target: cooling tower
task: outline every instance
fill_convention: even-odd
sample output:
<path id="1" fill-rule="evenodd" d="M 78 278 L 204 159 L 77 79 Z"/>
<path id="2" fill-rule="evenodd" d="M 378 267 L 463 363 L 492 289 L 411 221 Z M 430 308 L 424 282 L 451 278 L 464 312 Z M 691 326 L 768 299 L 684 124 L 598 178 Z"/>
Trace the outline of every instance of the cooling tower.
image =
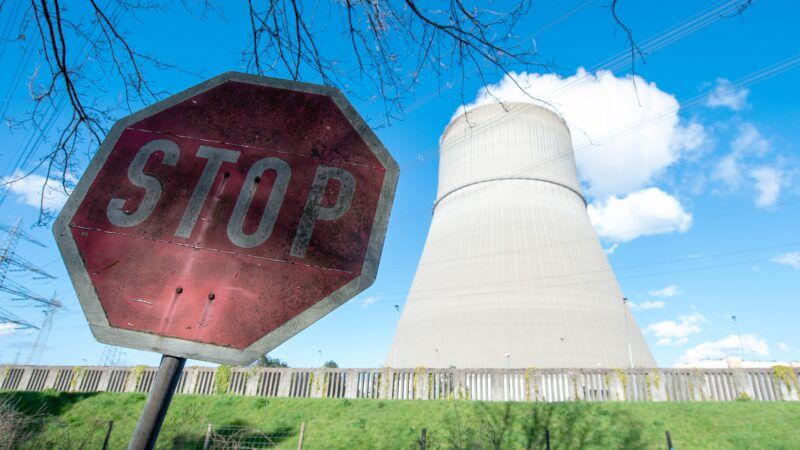
<path id="1" fill-rule="evenodd" d="M 483 105 L 453 119 L 441 137 L 438 191 L 427 241 L 386 361 L 386 366 L 409 367 L 503 368 L 508 367 L 563 368 L 619 368 L 656 366 L 642 334 L 623 299 L 623 295 L 590 222 L 578 180 L 569 130 L 561 118 L 547 109 L 529 104 Z"/>

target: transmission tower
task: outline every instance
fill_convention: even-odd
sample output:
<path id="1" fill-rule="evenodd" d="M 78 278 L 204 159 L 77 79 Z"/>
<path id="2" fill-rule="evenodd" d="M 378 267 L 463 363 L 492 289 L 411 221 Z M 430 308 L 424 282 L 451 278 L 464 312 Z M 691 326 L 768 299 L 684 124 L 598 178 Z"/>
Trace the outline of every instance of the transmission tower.
<path id="1" fill-rule="evenodd" d="M 106 345 L 103 350 L 100 357 L 99 365 L 104 366 L 118 366 L 122 364 L 123 360 L 126 355 L 123 348 L 115 346 L 110 345 Z"/>
<path id="2" fill-rule="evenodd" d="M 45 317 L 38 331 L 37 337 L 32 347 L 28 356 L 27 363 L 29 365 L 39 364 L 45 349 L 52 328 L 54 315 L 62 306 L 61 302 L 57 299 L 55 293 L 50 300 L 51 302 L 43 311 Z"/>
<path id="3" fill-rule="evenodd" d="M 0 323 L 11 323 L 20 328 L 39 328 L 33 324 L 10 311 L 6 306 L 12 303 L 16 306 L 31 306 L 49 309 L 58 309 L 62 307 L 61 303 L 55 298 L 47 298 L 35 293 L 10 277 L 11 272 L 21 272 L 33 276 L 33 280 L 55 279 L 55 277 L 21 256 L 16 251 L 17 245 L 22 241 L 45 248 L 46 246 L 28 234 L 21 230 L 21 218 L 12 226 L 0 224 L 0 232 L 6 232 L 6 238 L 2 248 L 0 248 L 0 291 L 12 297 L 0 300 Z"/>

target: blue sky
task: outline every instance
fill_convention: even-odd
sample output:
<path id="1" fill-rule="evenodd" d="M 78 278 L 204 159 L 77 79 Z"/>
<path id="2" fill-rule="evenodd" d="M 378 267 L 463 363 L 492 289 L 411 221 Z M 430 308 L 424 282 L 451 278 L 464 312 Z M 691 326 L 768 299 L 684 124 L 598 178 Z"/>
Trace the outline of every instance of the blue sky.
<path id="1" fill-rule="evenodd" d="M 521 39 L 533 39 L 542 59 L 554 62 L 558 75 L 517 74 L 534 93 L 553 97 L 573 129 L 582 181 L 591 203 L 590 212 L 624 291 L 634 306 L 634 313 L 660 365 L 739 354 L 731 313 L 737 315 L 747 359 L 800 360 L 800 331 L 796 325 L 800 310 L 800 134 L 800 102 L 798 54 L 800 5 L 789 1 L 757 2 L 740 17 L 722 19 L 710 9 L 729 2 L 623 2 L 620 11 L 646 52 L 645 63 L 636 63 L 638 100 L 630 78 L 624 36 L 614 25 L 605 1 L 538 1 L 518 31 Z M 401 165 L 401 176 L 377 281 L 371 288 L 271 352 L 295 366 L 312 366 L 332 358 L 344 367 L 382 366 L 398 319 L 394 305 L 403 306 L 425 240 L 436 190 L 438 137 L 461 104 L 459 89 L 442 88 L 434 77 L 422 77 L 402 119 L 375 131 Z M 146 13 L 125 23 L 137 45 L 171 63 L 209 77 L 226 70 L 243 70 L 239 53 L 249 38 L 244 12 L 227 7 L 224 20 L 214 15 L 201 22 L 182 12 Z M 56 291 L 67 307 L 57 314 L 42 364 L 97 364 L 104 347 L 92 338 L 48 228 L 32 227 L 38 211 L 31 201 L 42 179 L 33 177 L 16 184 L 0 209 L 0 222 L 8 224 L 21 217 L 28 232 L 49 245 L 45 250 L 20 243 L 20 253 L 58 277 L 52 282 L 17 277 L 43 296 Z M 0 362 L 25 362 L 36 333 L 4 329 L 0 333 Z M 10 176 L 17 149 L 31 137 L 24 129 L 0 128 L 1 176 Z M 0 93 L 14 92 L 5 116 L 17 117 L 29 109 L 24 85 L 9 91 L 14 70 L 0 72 Z M 168 70 L 151 74 L 158 87 L 178 91 L 199 81 Z M 380 125 L 381 103 L 352 99 L 357 110 Z M 156 364 L 159 355 L 126 349 L 126 364 Z M 490 91 L 509 100 L 520 95 L 495 73 Z M 473 76 L 464 82 L 465 101 L 481 100 L 481 81 Z M 23 54 L 15 44 L 5 44 L 3 63 L 21 61 Z M 41 321 L 41 311 L 17 307 L 14 312 L 35 322 Z M 35 71 L 36 55 L 23 67 L 25 79 Z M 119 93 L 109 90 L 108 100 Z"/>

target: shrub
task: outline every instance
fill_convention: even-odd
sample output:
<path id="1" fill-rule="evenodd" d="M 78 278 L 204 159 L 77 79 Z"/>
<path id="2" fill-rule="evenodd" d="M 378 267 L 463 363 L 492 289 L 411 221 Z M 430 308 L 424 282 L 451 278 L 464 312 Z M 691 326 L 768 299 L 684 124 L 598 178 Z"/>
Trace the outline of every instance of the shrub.
<path id="1" fill-rule="evenodd" d="M 0 450 L 19 448 L 23 443 L 34 435 L 37 428 L 41 426 L 43 419 L 42 414 L 27 415 L 18 408 L 18 402 L 8 398 L 0 398 Z"/>

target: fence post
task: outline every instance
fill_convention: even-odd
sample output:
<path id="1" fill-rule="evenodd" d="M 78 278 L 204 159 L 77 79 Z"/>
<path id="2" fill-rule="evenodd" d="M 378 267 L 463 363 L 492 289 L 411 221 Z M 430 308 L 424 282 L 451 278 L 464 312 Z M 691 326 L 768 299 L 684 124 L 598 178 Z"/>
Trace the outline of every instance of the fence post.
<path id="1" fill-rule="evenodd" d="M 625 386 L 620 377 L 627 377 L 626 373 L 620 370 L 614 370 L 607 373 L 609 381 L 609 396 L 611 400 L 618 401 L 627 401 L 627 393 L 625 390 Z"/>
<path id="2" fill-rule="evenodd" d="M 585 381 L 589 378 L 584 376 L 583 369 L 577 369 L 570 371 L 572 384 L 571 388 L 576 400 L 591 400 L 592 398 L 588 391 L 589 387 L 587 381 Z"/>
<path id="3" fill-rule="evenodd" d="M 789 372 L 793 375 L 793 379 L 790 384 L 791 386 L 789 390 L 789 396 L 786 400 L 795 401 L 800 401 L 800 368 L 795 367 L 791 367 L 791 372 Z"/>
<path id="4" fill-rule="evenodd" d="M 318 368 L 310 372 L 313 374 L 314 380 L 310 388 L 309 396 L 313 398 L 323 398 L 327 396 L 326 381 L 326 377 L 328 370 L 322 368 Z"/>
<path id="5" fill-rule="evenodd" d="M 393 370 L 387 367 L 383 367 L 379 372 L 378 389 L 377 398 L 382 399 L 390 399 L 392 396 L 392 391 L 391 386 L 393 382 Z"/>
<path id="6" fill-rule="evenodd" d="M 490 397 L 492 400 L 509 401 L 514 399 L 510 398 L 509 395 L 508 385 L 509 371 L 505 369 L 497 369 L 494 370 L 490 379 L 490 388 L 491 392 Z M 469 395 L 471 393 L 466 393 L 465 398 L 466 399 L 476 398 Z"/>
<path id="7" fill-rule="evenodd" d="M 125 368 L 127 375 L 121 392 L 136 392 L 136 379 L 135 372 L 133 367 Z"/>
<path id="8" fill-rule="evenodd" d="M 254 396 L 258 394 L 258 389 L 259 381 L 264 372 L 264 368 L 257 368 L 243 369 L 243 373 L 246 378 L 246 382 L 244 391 L 243 395 L 248 396 Z"/>
<path id="9" fill-rule="evenodd" d="M 426 368 L 416 368 L 413 375 L 415 382 L 414 391 L 414 399 L 419 399 L 424 400 L 428 399 L 429 390 L 429 375 L 428 377 L 429 370 Z"/>
<path id="10" fill-rule="evenodd" d="M 422 428 L 421 432 L 420 443 L 420 450 L 427 450 L 427 430 L 426 428 Z"/>
<path id="11" fill-rule="evenodd" d="M 18 383 L 17 390 L 27 390 L 27 387 L 33 372 L 33 366 L 20 366 L 19 368 L 23 371 Z"/>
<path id="12" fill-rule="evenodd" d="M 68 392 L 79 392 L 82 381 L 84 376 L 86 372 L 86 367 L 80 366 L 76 366 L 72 368 L 74 376 L 71 382 L 69 387 Z"/>
<path id="13" fill-rule="evenodd" d="M 208 425 L 206 434 L 203 447 L 203 450 L 208 450 L 210 447 L 211 434 L 213 430 L 213 426 L 210 422 Z"/>
<path id="14" fill-rule="evenodd" d="M 185 381 L 184 386 L 183 393 L 195 393 L 197 382 L 198 374 L 199 372 L 196 367 L 190 367 L 184 369 L 184 373 Z"/>
<path id="15" fill-rule="evenodd" d="M 800 368 L 796 367 L 792 367 L 792 371 L 795 380 L 798 380 L 798 383 L 793 383 L 794 389 L 794 397 L 790 398 L 790 400 L 793 400 L 800 401 Z"/>
<path id="16" fill-rule="evenodd" d="M 358 379 L 359 371 L 356 369 L 348 369 L 346 373 L 346 378 L 345 387 L 344 398 L 351 399 L 357 398 Z"/>
<path id="17" fill-rule="evenodd" d="M 53 389 L 57 380 L 58 368 L 48 367 L 47 369 L 47 373 L 43 387 L 44 390 Z M 2 379 L 0 379 L 0 386 L 2 383 Z"/>
<path id="18" fill-rule="evenodd" d="M 776 395 L 778 400 L 785 401 L 789 401 L 793 400 L 792 391 L 792 380 L 785 380 L 778 376 L 777 376 L 774 367 L 768 371 L 768 377 L 770 377 L 773 384 Z"/>
<path id="19" fill-rule="evenodd" d="M 672 443 L 671 436 L 669 431 L 665 431 L 665 432 L 667 447 L 668 450 L 674 450 L 673 444 Z"/>
<path id="20" fill-rule="evenodd" d="M 667 401 L 666 378 L 662 370 L 658 369 L 654 369 L 650 372 L 651 378 L 652 376 L 651 382 L 653 389 L 653 394 L 652 401 Z"/>
<path id="21" fill-rule="evenodd" d="M 583 384 L 582 386 L 583 378 L 579 370 L 567 370 L 567 377 L 569 381 L 569 397 L 570 401 L 577 401 L 584 400 L 583 389 Z"/>
<path id="22" fill-rule="evenodd" d="M 298 445 L 298 450 L 302 450 L 304 437 L 305 429 L 305 422 L 302 422 L 301 425 L 299 434 Z"/>
<path id="23" fill-rule="evenodd" d="M 754 400 L 755 400 L 756 396 L 756 392 L 753 388 L 753 385 L 750 379 L 750 377 L 746 370 L 742 369 L 731 369 L 733 372 L 733 383 L 736 387 L 737 396 L 744 394 Z"/>
<path id="24" fill-rule="evenodd" d="M 466 371 L 462 369 L 454 369 L 454 378 L 456 381 L 456 389 L 454 392 L 454 396 L 457 400 L 470 398 L 467 391 L 466 380 Z"/>
<path id="25" fill-rule="evenodd" d="M 290 397 L 290 392 L 293 370 L 293 369 L 285 368 L 287 369 L 278 369 L 282 371 L 281 375 L 280 380 L 278 388 L 277 397 Z"/>
<path id="26" fill-rule="evenodd" d="M 690 398 L 695 401 L 697 400 L 704 401 L 708 399 L 708 390 L 706 387 L 706 382 L 705 375 L 696 369 L 690 373 L 690 379 L 694 388 L 692 391 L 690 388 Z"/>
<path id="27" fill-rule="evenodd" d="M 105 436 L 104 442 L 102 448 L 102 450 L 107 450 L 113 426 L 113 420 L 109 421 L 107 430 Z"/>
<path id="28" fill-rule="evenodd" d="M 100 377 L 98 381 L 97 390 L 99 392 L 107 392 L 111 379 L 111 375 L 114 369 L 112 368 L 107 367 L 100 369 L 101 371 Z"/>

